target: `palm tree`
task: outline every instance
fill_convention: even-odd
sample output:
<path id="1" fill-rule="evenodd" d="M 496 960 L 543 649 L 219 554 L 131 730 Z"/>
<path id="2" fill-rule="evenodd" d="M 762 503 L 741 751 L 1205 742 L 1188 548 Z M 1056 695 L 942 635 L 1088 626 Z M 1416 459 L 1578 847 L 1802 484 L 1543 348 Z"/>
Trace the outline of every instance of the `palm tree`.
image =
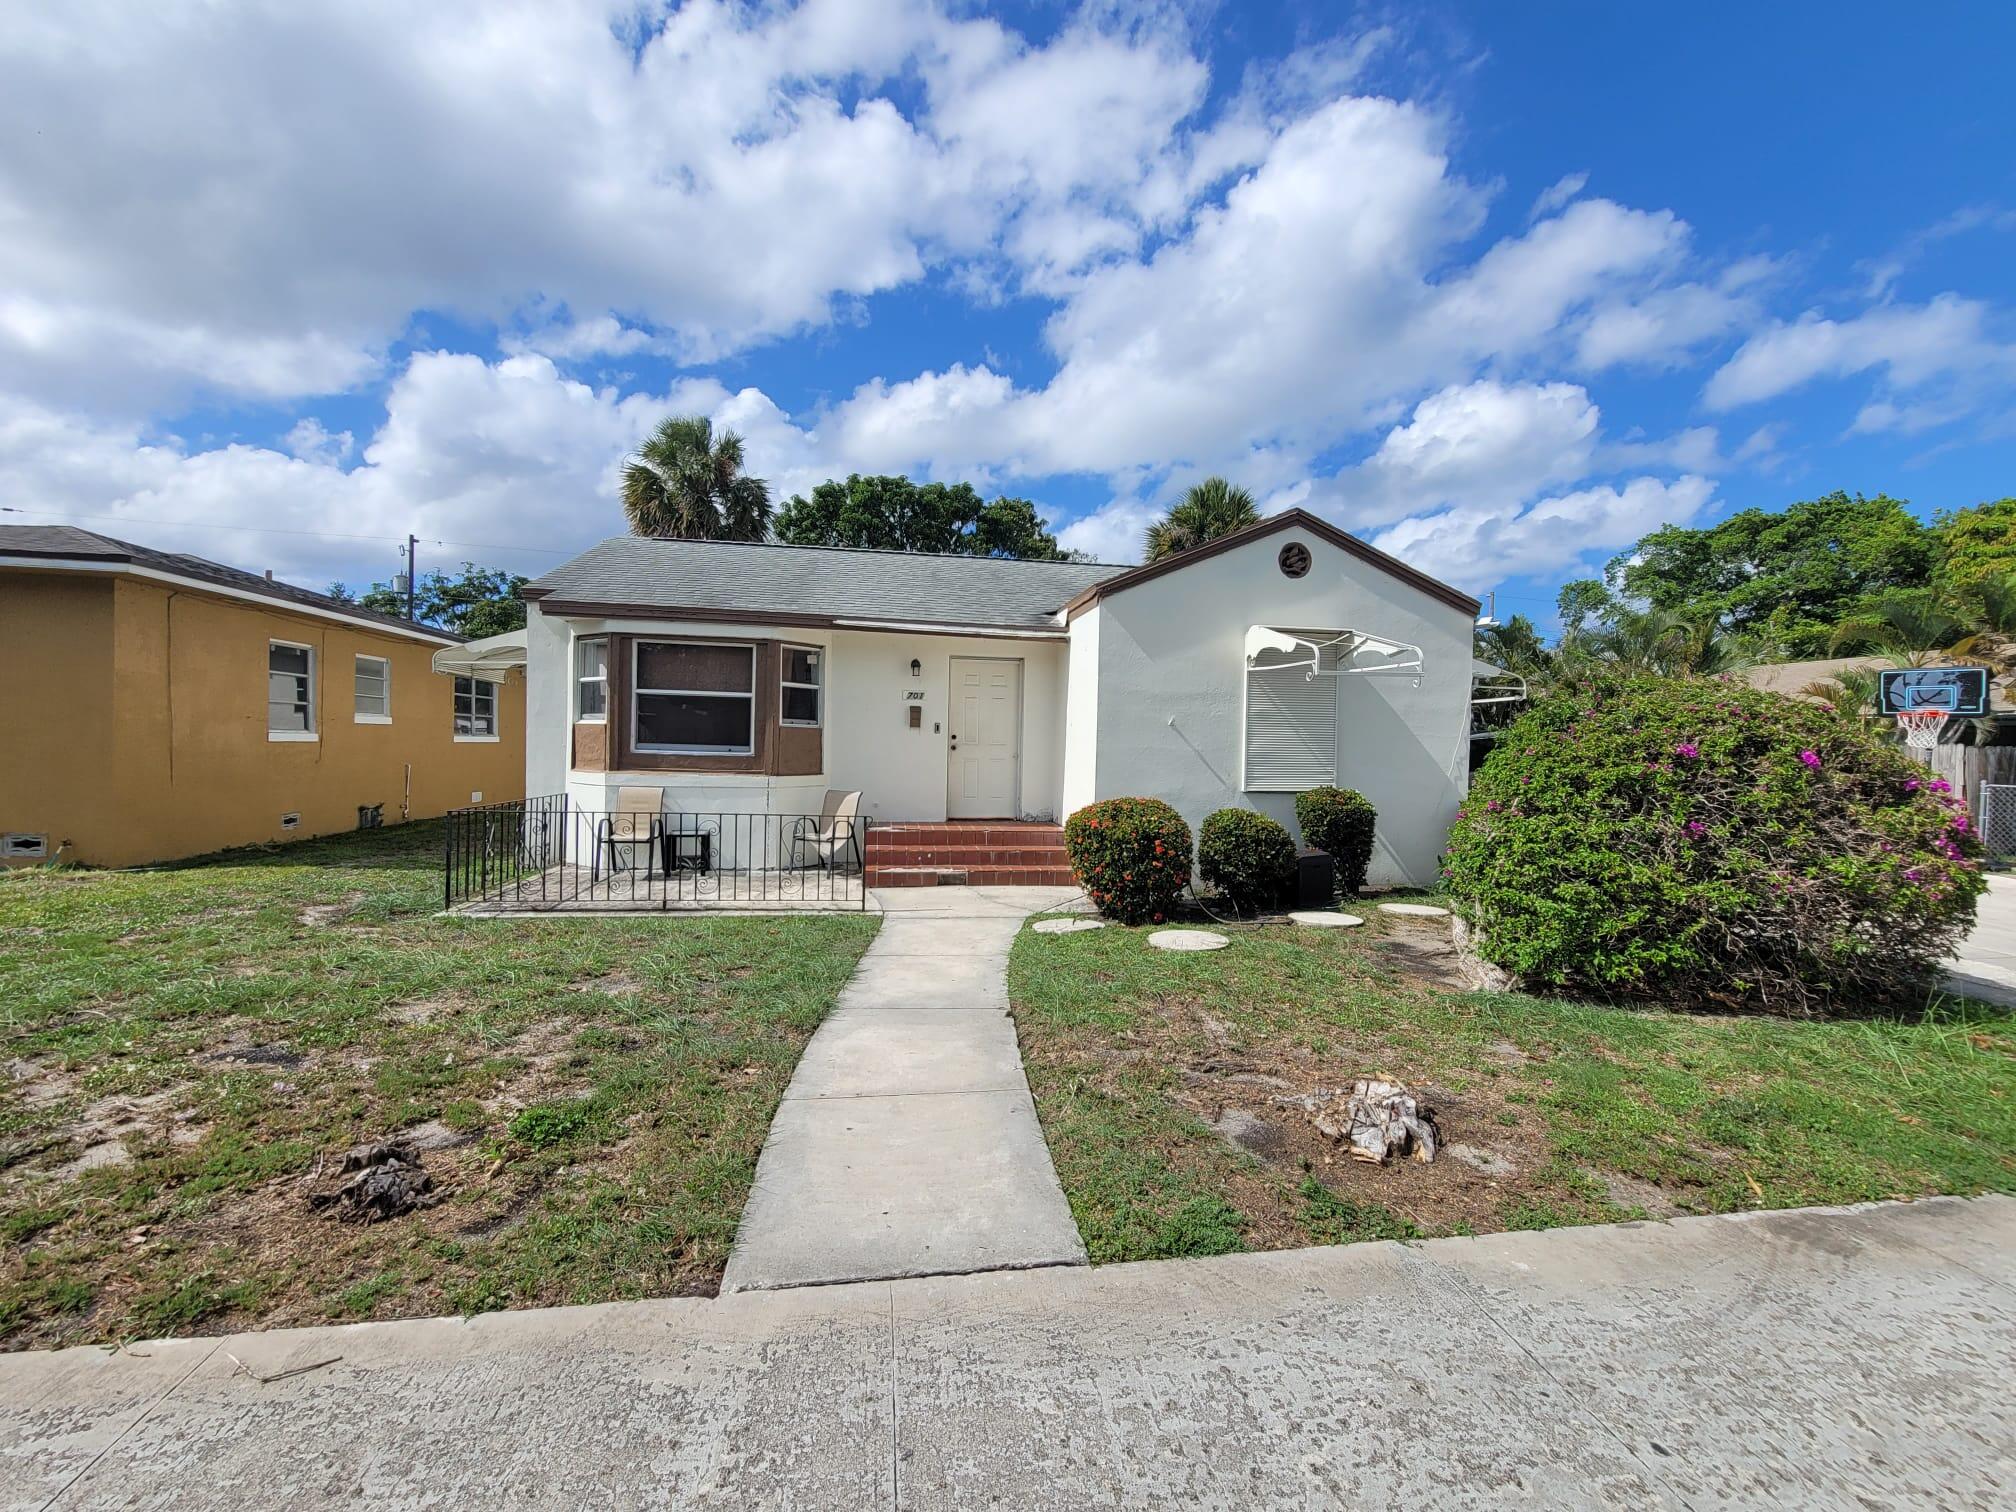
<path id="1" fill-rule="evenodd" d="M 624 466 L 620 488 L 624 510 L 634 534 L 654 537 L 762 541 L 768 532 L 772 506 L 767 481 L 742 474 L 743 443 L 739 434 L 724 430 L 717 435 L 705 416 L 667 417 Z"/>
<path id="2" fill-rule="evenodd" d="M 1654 609 L 1639 611 L 1620 608 L 1602 628 L 1581 631 L 1564 638 L 1561 652 L 1565 660 L 1610 667 L 1626 671 L 1676 677 L 1723 675 L 1751 665 L 1755 659 L 1742 644 L 1711 620 L 1693 621 L 1676 612 Z"/>
<path id="3" fill-rule="evenodd" d="M 1917 589 L 1887 594 L 1835 627 L 1828 647 L 1836 656 L 1873 652 L 1900 658 L 1902 666 L 1926 666 L 1949 656 L 1969 656 L 1983 631 L 1967 606 L 1950 601 L 1933 589 Z"/>
<path id="4" fill-rule="evenodd" d="M 1214 475 L 1192 486 L 1163 519 L 1150 526 L 1145 537 L 1146 559 L 1150 563 L 1180 551 L 1191 549 L 1257 523 L 1260 517 L 1250 492 Z"/>

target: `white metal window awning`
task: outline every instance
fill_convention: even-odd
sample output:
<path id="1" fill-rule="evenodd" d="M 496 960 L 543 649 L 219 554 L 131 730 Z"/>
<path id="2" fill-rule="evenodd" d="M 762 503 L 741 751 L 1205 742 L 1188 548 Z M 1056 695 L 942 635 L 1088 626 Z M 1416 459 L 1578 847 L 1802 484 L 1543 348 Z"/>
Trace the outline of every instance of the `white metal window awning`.
<path id="1" fill-rule="evenodd" d="M 1511 672 L 1479 659 L 1473 659 L 1473 670 L 1471 703 L 1473 707 L 1514 703 L 1526 700 L 1529 691 L 1524 675 Z"/>
<path id="2" fill-rule="evenodd" d="M 445 675 L 468 677 L 494 683 L 503 683 L 513 668 L 524 668 L 527 660 L 527 631 L 518 630 L 442 648 L 431 657 L 433 672 Z"/>
<path id="3" fill-rule="evenodd" d="M 1305 677 L 1398 675 L 1410 677 L 1418 687 L 1425 658 L 1421 647 L 1352 628 L 1328 630 L 1294 629 L 1256 625 L 1249 627 L 1245 640 L 1245 664 L 1249 671 L 1278 671 L 1294 667 L 1306 668 Z M 1262 663 L 1261 658 L 1270 655 L 1276 659 Z"/>

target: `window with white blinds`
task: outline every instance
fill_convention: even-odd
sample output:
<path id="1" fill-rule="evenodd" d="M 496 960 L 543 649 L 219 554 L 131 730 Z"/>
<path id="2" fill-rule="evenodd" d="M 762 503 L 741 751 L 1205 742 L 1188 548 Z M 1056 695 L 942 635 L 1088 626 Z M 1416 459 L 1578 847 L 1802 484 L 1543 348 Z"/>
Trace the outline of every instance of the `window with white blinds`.
<path id="1" fill-rule="evenodd" d="M 1337 773 L 1338 724 L 1337 677 L 1330 675 L 1308 676 L 1306 652 L 1298 666 L 1248 668 L 1246 679 L 1244 764 L 1244 788 L 1248 791 L 1299 791 L 1335 782 Z"/>

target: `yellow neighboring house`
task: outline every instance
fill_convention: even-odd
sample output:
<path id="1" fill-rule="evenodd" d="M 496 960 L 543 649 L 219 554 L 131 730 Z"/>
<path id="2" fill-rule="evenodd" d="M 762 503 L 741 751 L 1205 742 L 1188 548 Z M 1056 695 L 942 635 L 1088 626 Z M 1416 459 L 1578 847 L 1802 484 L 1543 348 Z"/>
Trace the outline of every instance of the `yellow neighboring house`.
<path id="1" fill-rule="evenodd" d="M 525 771 L 523 672 L 457 676 L 435 671 L 434 655 L 453 658 L 462 638 L 196 557 L 162 552 L 70 527 L 0 526 L 0 808 L 0 866 L 62 861 L 114 867 L 156 862 L 243 844 L 291 839 L 439 815 L 451 807 L 522 797 Z"/>

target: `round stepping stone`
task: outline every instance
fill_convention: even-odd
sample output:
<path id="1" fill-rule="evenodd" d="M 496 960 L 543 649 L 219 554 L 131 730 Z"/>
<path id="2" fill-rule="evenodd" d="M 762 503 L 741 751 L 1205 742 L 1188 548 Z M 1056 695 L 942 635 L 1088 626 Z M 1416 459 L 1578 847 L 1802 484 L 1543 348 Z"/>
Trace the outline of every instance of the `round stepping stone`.
<path id="1" fill-rule="evenodd" d="M 1149 935 L 1148 944 L 1160 949 L 1186 952 L 1209 951 L 1225 948 L 1230 942 L 1226 936 L 1211 931 L 1187 929 L 1167 929 Z"/>
<path id="2" fill-rule="evenodd" d="M 1050 918 L 1037 921 L 1031 927 L 1035 932 L 1047 934 L 1064 934 L 1102 929 L 1107 926 L 1103 920 Z"/>
<path id="3" fill-rule="evenodd" d="M 1296 911 L 1288 916 L 1294 924 L 1318 928 L 1349 928 L 1361 926 L 1364 922 L 1362 917 L 1346 913 L 1330 911 Z"/>
<path id="4" fill-rule="evenodd" d="M 1397 915 L 1415 917 L 1447 917 L 1451 911 L 1445 908 L 1433 905 L 1402 903 L 1383 903 L 1378 906 L 1381 912 Z"/>

